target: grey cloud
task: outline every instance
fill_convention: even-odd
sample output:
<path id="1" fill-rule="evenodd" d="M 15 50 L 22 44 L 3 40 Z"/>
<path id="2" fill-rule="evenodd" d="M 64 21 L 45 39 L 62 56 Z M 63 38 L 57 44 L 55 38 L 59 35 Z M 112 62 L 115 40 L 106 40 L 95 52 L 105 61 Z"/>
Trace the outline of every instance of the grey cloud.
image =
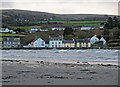
<path id="1" fill-rule="evenodd" d="M 1 2 L 0 4 L 2 4 L 2 8 L 10 8 L 14 7 L 14 2 Z"/>

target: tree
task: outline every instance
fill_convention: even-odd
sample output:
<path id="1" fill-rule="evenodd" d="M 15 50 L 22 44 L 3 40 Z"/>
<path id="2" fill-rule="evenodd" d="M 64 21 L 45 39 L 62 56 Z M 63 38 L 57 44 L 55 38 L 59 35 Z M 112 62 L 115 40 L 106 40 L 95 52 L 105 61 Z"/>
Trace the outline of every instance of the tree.
<path id="1" fill-rule="evenodd" d="M 113 29 L 113 21 L 112 17 L 109 17 L 107 23 L 108 23 L 108 27 L 109 29 Z"/>
<path id="2" fill-rule="evenodd" d="M 19 28 L 16 29 L 17 32 L 21 32 L 21 29 Z"/>
<path id="3" fill-rule="evenodd" d="M 118 29 L 119 25 L 119 19 L 115 16 L 114 15 L 113 22 L 113 27 L 117 27 Z"/>
<path id="4" fill-rule="evenodd" d="M 73 33 L 73 29 L 68 27 L 66 27 L 64 31 L 63 36 L 72 34 Z"/>

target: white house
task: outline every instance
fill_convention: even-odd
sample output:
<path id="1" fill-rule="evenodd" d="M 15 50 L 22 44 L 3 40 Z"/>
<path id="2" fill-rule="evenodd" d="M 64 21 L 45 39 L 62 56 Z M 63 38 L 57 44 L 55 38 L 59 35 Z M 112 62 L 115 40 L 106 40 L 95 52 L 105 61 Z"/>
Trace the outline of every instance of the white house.
<path id="1" fill-rule="evenodd" d="M 94 28 L 88 26 L 84 26 L 80 28 L 82 29 L 80 30 L 90 30 Z"/>
<path id="2" fill-rule="evenodd" d="M 36 28 L 30 28 L 32 29 L 29 31 L 29 33 L 33 33 L 39 30 Z"/>
<path id="3" fill-rule="evenodd" d="M 100 27 L 100 29 L 104 29 L 104 25 L 100 25 L 99 29 Z"/>
<path id="4" fill-rule="evenodd" d="M 9 33 L 11 31 L 7 28 L 1 28 L 0 31 L 2 33 Z"/>
<path id="5" fill-rule="evenodd" d="M 62 31 L 63 30 L 64 32 L 65 28 L 61 27 L 55 27 L 51 29 L 53 30 L 51 31 L 57 30 Z"/>
<path id="6" fill-rule="evenodd" d="M 12 30 L 10 30 L 7 28 L 1 28 L 0 31 L 2 33 L 10 33 L 15 34 L 16 32 Z"/>
<path id="7" fill-rule="evenodd" d="M 95 34 L 90 40 L 90 43 L 93 44 L 97 42 L 99 42 L 99 40 Z"/>
<path id="8" fill-rule="evenodd" d="M 46 29 L 40 29 L 40 31 L 45 31 L 46 32 L 50 30 Z"/>
<path id="9" fill-rule="evenodd" d="M 107 44 L 106 43 L 106 41 L 102 36 L 101 39 L 98 41 L 103 41 L 103 45 Z"/>
<path id="10" fill-rule="evenodd" d="M 55 48 L 59 47 L 62 47 L 62 37 L 51 37 L 49 40 L 49 47 L 57 47 Z"/>
<path id="11" fill-rule="evenodd" d="M 106 43 L 106 41 L 102 36 L 100 40 L 99 41 L 99 37 L 98 39 L 96 35 L 94 35 L 90 40 L 91 44 L 93 44 L 97 42 L 102 41 L 104 46 Z"/>
<path id="12" fill-rule="evenodd" d="M 40 38 L 39 37 L 36 41 L 30 42 L 32 43 L 27 46 L 31 47 L 45 47 L 45 41 Z"/>

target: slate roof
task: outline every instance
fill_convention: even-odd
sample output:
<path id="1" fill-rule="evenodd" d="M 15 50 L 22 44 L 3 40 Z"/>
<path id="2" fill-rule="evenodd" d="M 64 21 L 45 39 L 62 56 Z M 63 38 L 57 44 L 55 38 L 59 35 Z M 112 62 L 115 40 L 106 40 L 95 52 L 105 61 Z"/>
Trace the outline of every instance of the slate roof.
<path id="1" fill-rule="evenodd" d="M 62 37 L 51 37 L 50 40 L 62 40 Z"/>
<path id="2" fill-rule="evenodd" d="M 90 42 L 90 38 L 85 38 L 87 39 L 77 39 L 77 42 Z"/>
<path id="3" fill-rule="evenodd" d="M 74 43 L 74 41 L 72 40 L 67 40 L 63 41 L 63 43 Z"/>

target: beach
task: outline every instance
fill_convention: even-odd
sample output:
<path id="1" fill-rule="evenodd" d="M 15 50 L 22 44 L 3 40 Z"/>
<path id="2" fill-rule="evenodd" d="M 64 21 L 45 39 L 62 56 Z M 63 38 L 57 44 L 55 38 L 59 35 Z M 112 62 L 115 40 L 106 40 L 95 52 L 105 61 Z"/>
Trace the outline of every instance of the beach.
<path id="1" fill-rule="evenodd" d="M 118 66 L 114 65 L 97 65 L 95 64 L 93 65 L 85 63 L 83 64 L 75 63 L 77 64 L 67 63 L 55 63 L 51 62 L 37 61 L 30 61 L 24 60 L 26 61 L 14 60 L 3 60 L 2 67 L 3 68 L 2 73 L 2 84 L 5 85 L 117 85 L 118 83 Z"/>
<path id="2" fill-rule="evenodd" d="M 42 50 L 38 51 L 28 50 L 6 50 L 2 51 L 2 60 L 1 58 L 2 64 L 2 84 L 5 85 L 118 85 L 118 69 L 120 69 L 120 66 L 118 66 L 118 50 Z"/>

